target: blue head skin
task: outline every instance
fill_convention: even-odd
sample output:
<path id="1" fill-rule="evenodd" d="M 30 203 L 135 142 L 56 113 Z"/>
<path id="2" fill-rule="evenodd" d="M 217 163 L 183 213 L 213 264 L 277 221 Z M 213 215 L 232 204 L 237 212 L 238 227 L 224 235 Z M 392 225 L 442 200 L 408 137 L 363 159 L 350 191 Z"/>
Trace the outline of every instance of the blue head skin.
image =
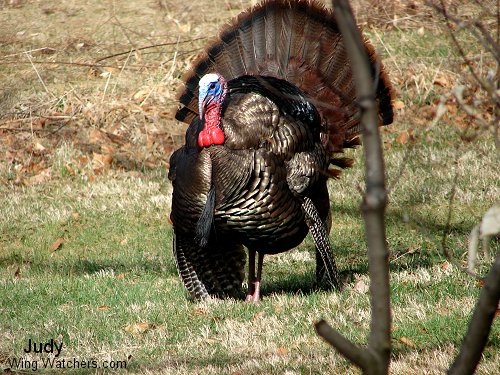
<path id="1" fill-rule="evenodd" d="M 216 73 L 205 74 L 200 80 L 199 83 L 199 115 L 201 120 L 203 120 L 205 115 L 206 109 L 214 105 L 221 105 L 223 101 L 227 91 L 227 87 L 226 82 L 222 76 Z"/>

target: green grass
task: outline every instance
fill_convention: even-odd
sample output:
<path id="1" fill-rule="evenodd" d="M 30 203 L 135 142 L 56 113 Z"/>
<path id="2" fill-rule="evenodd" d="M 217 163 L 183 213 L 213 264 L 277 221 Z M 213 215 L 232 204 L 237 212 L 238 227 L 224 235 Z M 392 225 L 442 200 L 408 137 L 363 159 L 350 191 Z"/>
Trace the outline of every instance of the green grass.
<path id="1" fill-rule="evenodd" d="M 64 177 L 40 186 L 2 188 L 2 204 L 0 270 L 0 330 L 5 338 L 0 346 L 3 358 L 19 357 L 28 340 L 43 341 L 64 337 L 63 358 L 127 360 L 131 372 L 200 373 L 283 373 L 287 371 L 318 374 L 333 370 L 353 372 L 353 368 L 315 335 L 312 322 L 323 318 L 360 345 L 365 343 L 369 327 L 369 309 L 367 263 L 362 219 L 358 210 L 360 195 L 355 186 L 362 182 L 362 160 L 346 173 L 341 180 L 331 181 L 333 224 L 331 240 L 346 285 L 342 292 L 313 291 L 314 273 L 313 243 L 310 237 L 295 251 L 265 258 L 263 300 L 258 306 L 236 301 L 189 302 L 177 274 L 171 252 L 171 228 L 168 223 L 170 187 L 162 170 L 137 177 L 116 171 L 89 183 L 78 177 Z M 443 371 L 462 339 L 473 306 L 480 290 L 476 282 L 446 263 L 440 249 L 440 243 L 447 216 L 449 193 L 454 172 L 448 170 L 446 141 L 450 136 L 436 129 L 432 144 L 420 146 L 408 163 L 405 174 L 391 194 L 391 203 L 387 212 L 387 236 L 391 251 L 391 291 L 393 307 L 393 354 L 395 365 L 410 371 Z M 498 182 L 496 174 L 469 167 L 476 163 L 485 168 L 494 160 L 469 158 L 470 163 L 459 170 L 458 189 L 463 191 L 454 206 L 449 246 L 460 257 L 465 250 L 468 233 L 494 197 Z M 497 349 L 500 326 L 496 322 L 479 373 L 487 373 L 500 363 Z M 386 155 L 389 178 L 395 172 L 405 148 L 393 147 Z M 437 356 L 438 362 L 411 362 L 416 352 L 422 358 Z M 480 154 L 491 146 L 486 142 L 477 144 L 473 152 Z M 65 241 L 55 252 L 49 249 L 59 236 Z M 434 150 L 433 166 L 427 165 L 427 148 Z M 135 331 L 134 326 L 148 323 Z"/>

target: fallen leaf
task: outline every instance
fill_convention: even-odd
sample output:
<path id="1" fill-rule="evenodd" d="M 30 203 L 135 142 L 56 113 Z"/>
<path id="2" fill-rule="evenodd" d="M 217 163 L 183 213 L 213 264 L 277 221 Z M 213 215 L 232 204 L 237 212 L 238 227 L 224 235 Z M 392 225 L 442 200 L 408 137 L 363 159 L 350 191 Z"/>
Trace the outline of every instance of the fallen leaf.
<path id="1" fill-rule="evenodd" d="M 38 142 L 37 141 L 33 148 L 36 151 L 41 152 L 45 151 L 46 148 L 40 143 Z"/>
<path id="2" fill-rule="evenodd" d="M 106 305 L 102 305 L 98 307 L 97 306 L 97 310 L 105 310 L 110 308 L 113 306 Z"/>
<path id="3" fill-rule="evenodd" d="M 393 102 L 393 108 L 397 110 L 397 109 L 401 109 L 405 107 L 405 103 L 399 100 L 397 100 Z"/>
<path id="4" fill-rule="evenodd" d="M 208 313 L 208 309 L 204 307 L 196 307 L 192 309 L 191 313 L 194 315 L 204 315 Z"/>
<path id="5" fill-rule="evenodd" d="M 83 156 L 79 156 L 77 160 L 78 160 L 79 165 L 82 167 L 86 166 L 87 163 L 88 165 L 89 160 L 88 156 L 84 155 Z"/>
<path id="6" fill-rule="evenodd" d="M 288 353 L 288 350 L 286 348 L 282 347 L 278 347 L 277 349 L 277 353 L 281 355 L 284 355 Z"/>
<path id="7" fill-rule="evenodd" d="M 66 162 L 64 166 L 67 172 L 70 176 L 75 176 L 76 172 L 75 173 L 74 169 L 67 163 Z"/>
<path id="8" fill-rule="evenodd" d="M 19 279 L 21 276 L 20 268 L 18 265 L 17 269 L 14 274 L 15 278 Z"/>
<path id="9" fill-rule="evenodd" d="M 78 212 L 74 212 L 72 215 L 72 216 L 74 220 L 78 220 L 79 218 L 79 214 Z"/>
<path id="10" fill-rule="evenodd" d="M 404 336 L 403 336 L 399 338 L 399 341 L 405 345 L 410 347 L 414 348 L 416 347 L 412 340 Z"/>
<path id="11" fill-rule="evenodd" d="M 135 103 L 139 103 L 145 100 L 149 94 L 149 90 L 147 90 L 141 89 L 134 94 L 132 98 Z"/>
<path id="12" fill-rule="evenodd" d="M 92 167 L 94 171 L 95 174 L 99 174 L 101 173 L 110 166 L 113 159 L 112 155 L 110 154 L 102 154 L 94 152 L 93 154 Z"/>
<path id="13" fill-rule="evenodd" d="M 417 30 L 417 34 L 420 36 L 423 36 L 425 32 L 425 30 L 423 26 L 421 27 Z"/>
<path id="14" fill-rule="evenodd" d="M 125 276 L 124 273 L 120 273 L 122 274 L 119 274 L 115 277 L 118 279 L 124 279 Z"/>
<path id="15" fill-rule="evenodd" d="M 261 318 L 265 316 L 267 314 L 263 311 L 262 311 L 255 313 L 253 316 L 253 320 L 256 320 Z"/>
<path id="16" fill-rule="evenodd" d="M 51 173 L 50 169 L 45 169 L 36 175 L 25 180 L 26 185 L 35 185 L 44 183 L 50 180 L 51 178 Z"/>
<path id="17" fill-rule="evenodd" d="M 94 128 L 90 131 L 89 137 L 89 141 L 92 143 L 103 143 L 108 141 L 108 140 L 105 133 L 98 129 Z"/>
<path id="18" fill-rule="evenodd" d="M 396 142 L 400 144 L 406 144 L 410 138 L 410 134 L 406 129 L 405 131 L 401 132 L 396 139 Z"/>
<path id="19" fill-rule="evenodd" d="M 126 239 L 124 239 L 120 241 L 120 245 L 124 246 L 125 245 L 128 243 L 128 239 L 124 238 Z"/>
<path id="20" fill-rule="evenodd" d="M 50 249 L 51 252 L 53 252 L 60 248 L 64 240 L 62 237 L 59 237 L 52 245 Z"/>
<path id="21" fill-rule="evenodd" d="M 364 280 L 360 279 L 355 284 L 353 288 L 353 290 L 359 293 L 364 294 L 368 292 L 369 291 L 369 287 Z"/>
<path id="22" fill-rule="evenodd" d="M 153 327 L 148 323 L 146 322 L 139 322 L 141 323 L 136 323 L 128 325 L 123 328 L 123 330 L 129 333 L 136 334 L 143 333 Z"/>
<path id="23" fill-rule="evenodd" d="M 449 87 L 451 86 L 449 81 L 446 78 L 442 77 L 438 77 L 434 79 L 433 84 L 438 86 L 445 87 Z"/>

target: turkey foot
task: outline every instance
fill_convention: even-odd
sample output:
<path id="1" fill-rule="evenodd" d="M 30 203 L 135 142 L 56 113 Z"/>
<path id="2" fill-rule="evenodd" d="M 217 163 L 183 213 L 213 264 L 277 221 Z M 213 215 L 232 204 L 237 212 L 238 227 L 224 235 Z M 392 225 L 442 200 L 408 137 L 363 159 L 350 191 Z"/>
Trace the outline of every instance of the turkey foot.
<path id="1" fill-rule="evenodd" d="M 329 284 L 338 289 L 340 289 L 339 278 L 335 261 L 330 244 L 327 232 L 324 224 L 320 217 L 318 212 L 312 201 L 307 197 L 305 197 L 302 206 L 305 216 L 305 221 L 308 226 L 318 251 L 324 266 L 319 265 L 319 273 L 317 269 L 317 278 L 322 276 L 324 272 L 322 268 L 325 267 Z M 317 258 L 317 268 L 319 263 Z M 321 280 L 317 280 L 318 285 Z"/>
<path id="2" fill-rule="evenodd" d="M 246 302 L 251 302 L 258 303 L 260 300 L 260 285 L 263 263 L 264 254 L 258 253 L 257 277 L 255 274 L 255 250 L 249 250 L 249 261 L 248 284 L 248 289 L 246 298 Z"/>

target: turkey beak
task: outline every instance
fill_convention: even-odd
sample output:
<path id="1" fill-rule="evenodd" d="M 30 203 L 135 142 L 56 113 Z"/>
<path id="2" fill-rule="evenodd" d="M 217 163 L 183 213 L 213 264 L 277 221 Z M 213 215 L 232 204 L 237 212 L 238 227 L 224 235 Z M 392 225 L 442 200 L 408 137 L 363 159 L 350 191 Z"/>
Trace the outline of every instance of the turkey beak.
<path id="1" fill-rule="evenodd" d="M 201 121 L 205 120 L 204 119 L 205 111 L 205 99 L 201 100 L 203 101 L 199 101 L 199 116 Z"/>
<path id="2" fill-rule="evenodd" d="M 207 106 L 210 102 L 210 98 L 209 95 L 207 95 L 200 100 L 199 101 L 199 116 L 201 121 L 205 120 L 204 119 L 205 114 L 205 110 Z"/>

